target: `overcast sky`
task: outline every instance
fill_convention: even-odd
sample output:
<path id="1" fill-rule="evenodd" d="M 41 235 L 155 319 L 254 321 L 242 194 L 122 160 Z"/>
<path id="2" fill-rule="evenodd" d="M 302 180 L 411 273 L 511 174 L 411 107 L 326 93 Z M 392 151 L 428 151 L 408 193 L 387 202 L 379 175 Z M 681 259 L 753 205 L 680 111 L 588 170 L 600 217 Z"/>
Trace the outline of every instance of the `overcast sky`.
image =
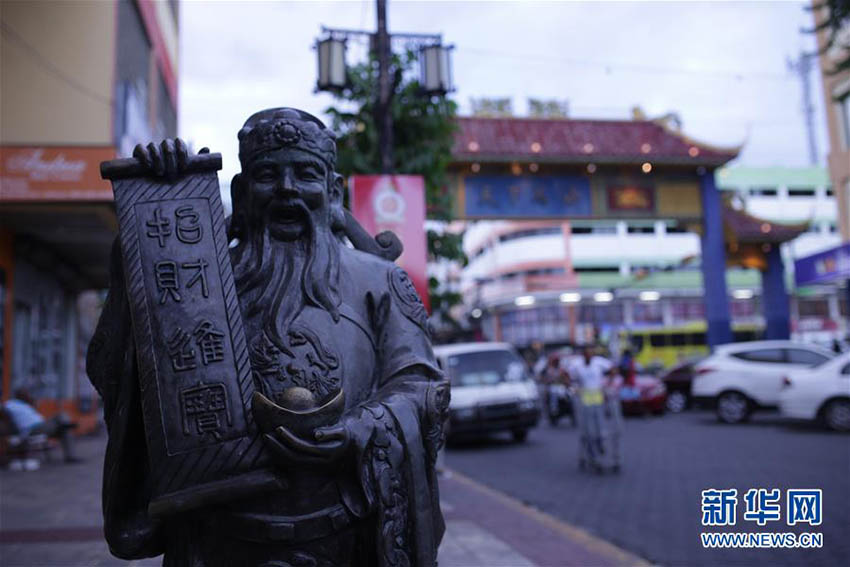
<path id="1" fill-rule="evenodd" d="M 687 134 L 702 141 L 722 145 L 746 144 L 737 163 L 748 165 L 808 165 L 808 156 L 799 77 L 787 70 L 786 60 L 814 47 L 813 37 L 799 32 L 812 23 L 801 2 L 477 2 L 389 0 L 389 32 L 443 33 L 444 41 L 456 45 L 453 58 L 455 91 L 451 96 L 459 103 L 462 115 L 469 112 L 469 97 L 512 97 L 515 115 L 525 115 L 527 97 L 567 99 L 572 118 L 628 118 L 632 106 L 641 106 L 650 117 L 677 111 Z M 315 94 L 316 56 L 312 46 L 322 26 L 374 30 L 375 21 L 374 1 L 326 2 L 216 2 L 187 0 L 181 4 L 179 128 L 181 137 L 224 154 L 223 182 L 238 171 L 236 134 L 246 118 L 255 111 L 274 106 L 295 106 L 324 118 L 323 111 L 333 101 L 329 94 Z M 819 160 L 826 154 L 819 70 L 811 72 Z M 356 45 L 349 52 L 349 64 L 363 56 Z"/>

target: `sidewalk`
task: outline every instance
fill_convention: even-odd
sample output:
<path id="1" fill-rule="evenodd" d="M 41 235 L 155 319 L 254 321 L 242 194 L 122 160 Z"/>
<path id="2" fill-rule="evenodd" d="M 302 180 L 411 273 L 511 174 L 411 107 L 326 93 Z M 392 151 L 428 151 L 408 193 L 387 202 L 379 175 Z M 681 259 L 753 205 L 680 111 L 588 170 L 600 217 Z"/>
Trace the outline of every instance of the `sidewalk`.
<path id="1" fill-rule="evenodd" d="M 41 470 L 30 472 L 0 471 L 0 564 L 5 567 L 30 566 L 160 565 L 160 558 L 125 563 L 111 556 L 102 537 L 102 521 L 100 505 L 101 475 L 105 436 L 79 440 L 78 449 L 86 462 L 65 466 L 59 458 L 43 464 Z M 647 565 L 644 561 L 582 531 L 473 481 L 458 473 L 450 472 L 441 480 L 441 496 L 447 531 L 440 549 L 439 567 L 541 567 L 575 565 Z"/>

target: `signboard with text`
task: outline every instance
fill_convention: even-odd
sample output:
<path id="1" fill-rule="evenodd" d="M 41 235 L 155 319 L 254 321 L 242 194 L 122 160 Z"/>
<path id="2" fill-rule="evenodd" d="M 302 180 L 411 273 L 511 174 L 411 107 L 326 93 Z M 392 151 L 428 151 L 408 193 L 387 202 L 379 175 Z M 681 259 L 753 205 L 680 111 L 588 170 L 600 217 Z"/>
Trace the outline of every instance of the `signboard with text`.
<path id="1" fill-rule="evenodd" d="M 655 191 L 653 185 L 633 183 L 619 182 L 607 185 L 607 207 L 609 212 L 620 213 L 655 213 Z"/>
<path id="2" fill-rule="evenodd" d="M 112 201 L 112 192 L 108 182 L 100 178 L 99 169 L 100 162 L 115 158 L 115 150 L 111 147 L 40 147 L 2 146 L 0 152 L 0 201 L 19 201 L 23 202 L 42 201 L 83 201 L 87 200 Z"/>
<path id="3" fill-rule="evenodd" d="M 464 181 L 464 196 L 461 215 L 466 218 L 544 218 L 591 217 L 592 209 L 590 183 L 587 177 L 570 175 L 548 176 L 515 176 L 482 175 L 466 177 Z"/>
<path id="4" fill-rule="evenodd" d="M 402 242 L 404 249 L 402 254 L 396 261 L 409 275 L 426 308 L 430 311 L 426 270 L 427 260 L 427 245 L 424 225 L 425 219 L 425 189 L 423 177 L 412 175 L 356 175 L 349 178 L 349 187 L 351 211 L 363 228 L 373 236 L 385 230 L 393 231 Z"/>
<path id="5" fill-rule="evenodd" d="M 795 260 L 795 281 L 797 286 L 801 286 L 839 281 L 845 279 L 850 279 L 850 243 L 846 243 L 826 251 Z"/>
<path id="6" fill-rule="evenodd" d="M 245 477 L 264 461 L 250 409 L 253 384 L 231 265 L 216 171 L 220 168 L 220 154 L 194 156 L 193 173 L 171 181 L 141 176 L 133 159 L 104 163 L 104 176 L 112 180 L 118 217 L 126 287 L 131 312 L 138 364 L 142 407 L 151 472 L 152 514 L 176 511 L 206 501 L 216 483 L 237 482 L 245 488 L 253 482 L 265 483 L 267 478 Z"/>
<path id="7" fill-rule="evenodd" d="M 640 176 L 621 174 L 578 174 L 567 172 L 560 174 L 532 174 L 516 175 L 483 173 L 461 174 L 451 178 L 450 187 L 456 194 L 454 210 L 455 218 L 475 220 L 496 219 L 514 220 L 617 219 L 654 219 L 660 217 L 684 221 L 696 221 L 702 218 L 699 178 L 683 174 Z"/>

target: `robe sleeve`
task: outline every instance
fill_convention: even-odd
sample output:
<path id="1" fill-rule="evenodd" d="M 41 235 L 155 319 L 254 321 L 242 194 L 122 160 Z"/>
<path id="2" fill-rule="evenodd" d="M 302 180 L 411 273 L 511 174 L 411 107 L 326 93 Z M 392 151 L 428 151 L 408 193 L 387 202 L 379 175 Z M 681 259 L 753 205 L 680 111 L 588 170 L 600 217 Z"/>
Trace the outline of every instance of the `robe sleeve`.
<path id="1" fill-rule="evenodd" d="M 387 270 L 385 291 L 370 291 L 367 295 L 367 307 L 377 342 L 379 365 L 377 390 L 372 399 L 359 409 L 357 417 L 349 422 L 357 454 L 357 466 L 366 503 L 376 516 L 377 558 L 379 566 L 435 566 L 437 549 L 444 533 L 444 524 L 439 504 L 439 491 L 434 467 L 437 454 L 443 443 L 443 425 L 448 413 L 449 389 L 432 351 L 425 310 L 408 277 L 400 268 L 394 266 Z"/>
<path id="2" fill-rule="evenodd" d="M 149 464 L 145 438 L 135 353 L 128 300 L 126 296 L 120 249 L 117 238 L 112 249 L 110 271 L 110 289 L 99 321 L 87 353 L 86 367 L 88 376 L 103 400 L 105 420 L 108 432 L 108 442 L 104 464 L 102 495 L 105 537 L 113 555 L 123 559 L 133 559 L 158 555 L 164 552 L 163 536 L 158 526 L 147 514 L 147 507 L 150 500 Z"/>

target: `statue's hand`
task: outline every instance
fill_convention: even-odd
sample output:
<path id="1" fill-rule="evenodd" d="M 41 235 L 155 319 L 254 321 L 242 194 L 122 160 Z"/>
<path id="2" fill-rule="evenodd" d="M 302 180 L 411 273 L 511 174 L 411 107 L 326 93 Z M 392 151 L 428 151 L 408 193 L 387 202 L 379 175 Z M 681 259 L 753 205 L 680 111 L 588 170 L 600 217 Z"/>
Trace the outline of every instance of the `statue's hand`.
<path id="1" fill-rule="evenodd" d="M 314 433 L 315 441 L 307 440 L 296 435 L 284 426 L 279 426 L 272 432 L 264 435 L 267 446 L 279 463 L 286 467 L 308 464 L 315 465 L 329 465 L 337 461 L 347 453 L 350 446 L 350 435 L 345 425 L 339 424 L 333 426 L 316 429 Z"/>
<path id="2" fill-rule="evenodd" d="M 189 160 L 189 148 L 181 138 L 165 139 L 158 145 L 152 142 L 145 146 L 139 144 L 134 148 L 133 156 L 147 168 L 152 175 L 173 179 L 183 173 Z M 207 147 L 200 149 L 199 154 L 210 153 Z"/>

